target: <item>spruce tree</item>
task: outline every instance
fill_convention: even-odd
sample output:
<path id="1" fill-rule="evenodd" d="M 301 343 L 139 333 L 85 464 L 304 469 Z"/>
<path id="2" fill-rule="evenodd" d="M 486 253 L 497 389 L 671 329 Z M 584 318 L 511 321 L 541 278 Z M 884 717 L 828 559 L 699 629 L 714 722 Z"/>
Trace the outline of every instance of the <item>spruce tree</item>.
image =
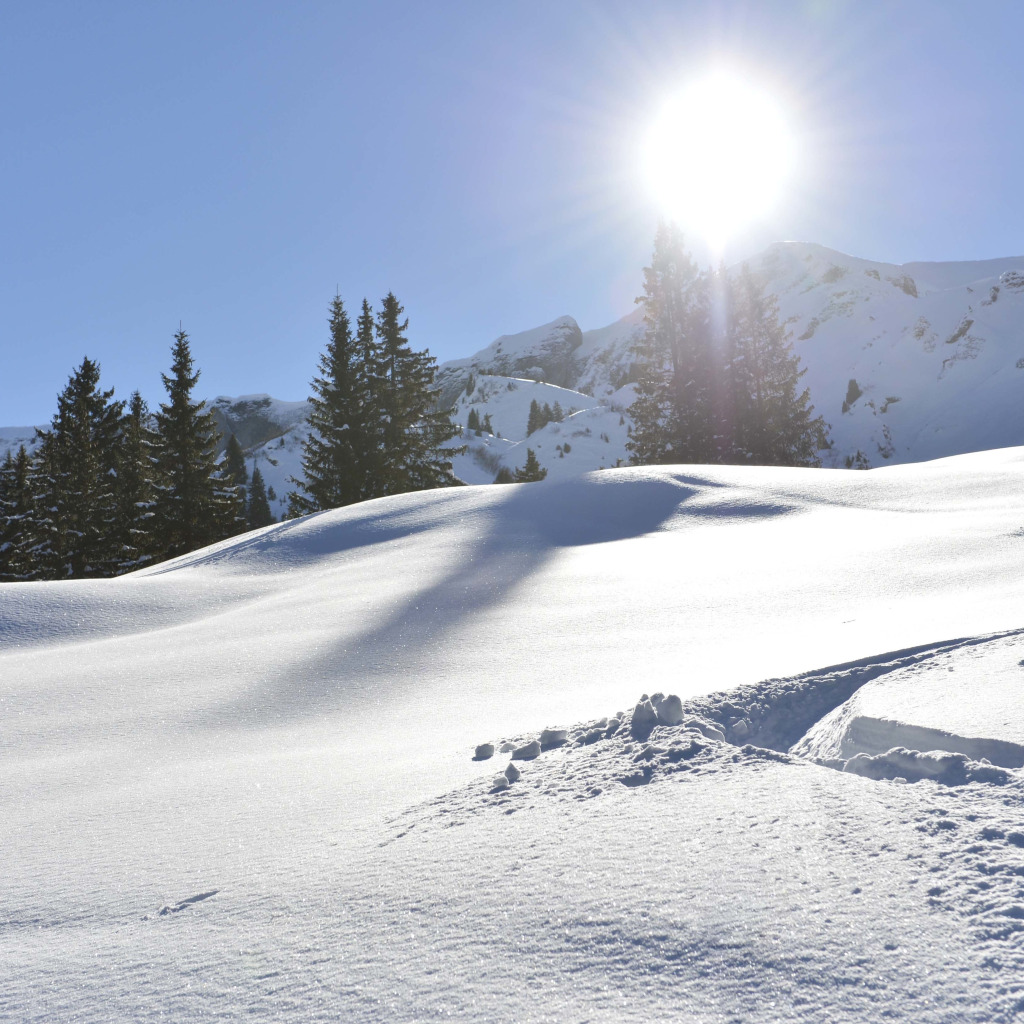
<path id="1" fill-rule="evenodd" d="M 155 552 L 152 526 L 156 493 L 155 484 L 155 465 L 157 437 L 150 424 L 151 418 L 147 405 L 136 390 L 129 400 L 127 413 L 123 423 L 121 444 L 117 450 L 115 496 L 116 512 L 114 530 L 117 552 L 117 572 L 127 572 L 145 565 L 153 559 Z"/>
<path id="2" fill-rule="evenodd" d="M 452 409 L 438 409 L 439 389 L 433 387 L 437 361 L 426 351 L 418 352 L 411 349 L 406 336 L 409 320 L 401 318 L 404 310 L 392 292 L 383 299 L 376 321 L 376 335 L 380 361 L 383 422 L 382 439 L 383 462 L 373 496 L 406 492 L 450 485 L 454 482 L 451 457 L 464 449 L 446 444 L 459 432 L 452 420 Z"/>
<path id="3" fill-rule="evenodd" d="M 156 491 L 153 523 L 155 547 L 159 558 L 175 557 L 229 536 L 236 530 L 237 507 L 234 494 L 222 485 L 215 457 L 217 432 L 213 414 L 205 409 L 205 402 L 192 400 L 192 394 L 200 374 L 194 367 L 187 333 L 180 329 L 173 344 L 171 374 L 161 374 L 168 398 L 155 415 L 158 442 L 156 464 Z"/>
<path id="4" fill-rule="evenodd" d="M 733 411 L 733 433 L 728 460 L 763 465 L 820 466 L 819 450 L 829 447 L 827 427 L 821 415 L 814 418 L 808 388 L 800 389 L 800 379 L 805 372 L 792 348 L 789 334 L 779 321 L 776 299 L 766 293 L 745 265 L 731 286 L 728 334 L 730 356 Z"/>
<path id="5" fill-rule="evenodd" d="M 9 450 L 0 466 L 0 582 L 8 582 L 26 579 L 29 575 L 28 554 L 32 506 L 31 483 L 31 462 L 23 443 L 15 456 Z"/>
<path id="6" fill-rule="evenodd" d="M 248 473 L 246 467 L 244 451 L 233 432 L 227 442 L 222 463 L 221 475 L 226 484 L 236 489 L 241 499 L 245 501 L 245 489 L 248 483 Z"/>
<path id="7" fill-rule="evenodd" d="M 475 432 L 479 436 L 481 432 L 481 424 L 478 411 L 473 407 L 471 407 L 467 416 L 467 421 L 466 425 L 468 430 Z"/>
<path id="8" fill-rule="evenodd" d="M 271 511 L 263 477 L 258 467 L 254 467 L 252 475 L 251 485 L 249 489 L 247 516 L 249 529 L 255 529 L 272 524 L 275 521 Z"/>
<path id="9" fill-rule="evenodd" d="M 636 399 L 630 409 L 634 424 L 627 444 L 633 464 L 709 461 L 713 454 L 713 366 L 709 308 L 706 283 L 683 244 L 683 236 L 675 224 L 659 223 L 650 267 L 644 268 L 644 295 L 636 300 L 644 309 L 645 332 L 634 350 L 640 367 Z"/>
<path id="10" fill-rule="evenodd" d="M 124 403 L 112 401 L 113 389 L 104 391 L 99 388 L 100 366 L 86 357 L 58 398 L 58 409 L 48 430 L 37 430 L 39 441 L 32 466 L 33 510 L 31 518 L 32 577 L 46 579 L 81 578 L 113 575 L 116 570 L 115 509 L 116 454 L 121 431 Z"/>
<path id="11" fill-rule="evenodd" d="M 312 381 L 313 394 L 310 400 L 309 433 L 303 444 L 302 465 L 303 477 L 291 479 L 297 489 L 289 494 L 289 516 L 301 515 L 354 503 L 363 497 L 365 465 L 368 460 L 366 431 L 363 416 L 367 384 L 364 378 L 367 364 L 372 367 L 376 362 L 374 350 L 364 351 L 366 339 L 360 336 L 358 345 L 353 339 L 350 320 L 340 297 L 336 295 L 331 303 L 329 321 L 330 338 L 319 364 L 320 375 Z"/>
<path id="12" fill-rule="evenodd" d="M 523 467 L 516 469 L 513 476 L 514 482 L 537 482 L 543 480 L 547 475 L 547 469 L 541 467 L 533 450 L 528 448 L 526 461 Z"/>
<path id="13" fill-rule="evenodd" d="M 539 404 L 536 399 L 532 399 L 530 404 L 526 432 L 526 436 L 529 436 L 544 425 L 543 417 L 543 413 Z"/>

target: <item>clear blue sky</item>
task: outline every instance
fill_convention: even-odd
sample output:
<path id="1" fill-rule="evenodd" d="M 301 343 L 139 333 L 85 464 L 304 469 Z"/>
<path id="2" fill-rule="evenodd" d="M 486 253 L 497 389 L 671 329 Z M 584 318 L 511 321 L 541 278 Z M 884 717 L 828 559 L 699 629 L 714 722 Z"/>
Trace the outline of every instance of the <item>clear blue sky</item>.
<path id="1" fill-rule="evenodd" d="M 786 2 L 386 2 L 32 2 L 0 7 L 0 425 L 46 422 L 71 370 L 88 354 L 121 398 L 137 387 L 155 404 L 179 319 L 190 334 L 203 396 L 267 392 L 284 399 L 304 398 L 326 338 L 326 307 L 337 287 L 351 306 L 393 290 L 408 310 L 411 342 L 442 360 L 469 354 L 497 337 L 571 314 L 588 330 L 631 311 L 658 217 L 638 167 L 639 137 L 663 97 L 717 58 L 745 67 L 785 96 L 801 140 L 802 162 L 788 197 L 771 218 L 734 241 L 727 256 L 742 259 L 777 238 L 806 238 L 860 256 L 887 261 L 976 259 L 1024 253 L 1024 4 L 814 0 Z"/>

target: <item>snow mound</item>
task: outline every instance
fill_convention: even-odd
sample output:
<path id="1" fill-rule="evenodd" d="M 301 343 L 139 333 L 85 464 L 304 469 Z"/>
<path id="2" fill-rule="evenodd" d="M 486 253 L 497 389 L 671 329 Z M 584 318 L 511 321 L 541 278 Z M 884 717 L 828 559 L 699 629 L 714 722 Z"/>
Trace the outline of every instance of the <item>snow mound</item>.
<path id="1" fill-rule="evenodd" d="M 847 760 L 847 769 L 878 776 L 907 760 L 893 749 L 942 752 L 1009 768 L 1024 767 L 1024 640 L 1017 634 L 979 645 L 954 649 L 923 662 L 902 667 L 868 683 L 813 726 L 792 748 L 796 753 L 823 761 Z M 906 764 L 915 777 L 958 775 L 961 769 L 941 759 L 941 769 L 924 762 Z"/>

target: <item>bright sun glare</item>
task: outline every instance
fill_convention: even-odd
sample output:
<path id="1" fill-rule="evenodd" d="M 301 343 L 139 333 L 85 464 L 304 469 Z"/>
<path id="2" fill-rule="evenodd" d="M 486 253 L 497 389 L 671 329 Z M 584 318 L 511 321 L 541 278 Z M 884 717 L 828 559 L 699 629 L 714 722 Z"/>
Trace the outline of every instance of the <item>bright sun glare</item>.
<path id="1" fill-rule="evenodd" d="M 713 248 L 720 248 L 726 240 L 753 221 L 770 212 L 780 196 L 793 165 L 793 139 L 780 109 L 768 94 L 738 76 L 718 72 L 695 83 L 669 99 L 652 125 L 645 146 L 644 161 L 646 175 L 655 197 L 665 214 L 686 229 L 701 234 Z"/>

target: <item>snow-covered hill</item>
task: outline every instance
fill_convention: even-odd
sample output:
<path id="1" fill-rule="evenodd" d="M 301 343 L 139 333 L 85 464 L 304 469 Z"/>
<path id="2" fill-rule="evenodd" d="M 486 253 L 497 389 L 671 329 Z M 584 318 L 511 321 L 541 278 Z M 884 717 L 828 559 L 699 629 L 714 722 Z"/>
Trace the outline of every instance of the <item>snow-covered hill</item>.
<path id="1" fill-rule="evenodd" d="M 120 579 L 0 585 L 0 798 L 3 821 L 0 1020 L 62 1022 L 246 1019 L 261 1021 L 599 1021 L 1012 1022 L 1024 1015 L 1024 511 L 1024 448 L 863 472 L 707 467 L 620 469 L 531 485 L 457 488 L 388 498 L 276 525 Z"/>

